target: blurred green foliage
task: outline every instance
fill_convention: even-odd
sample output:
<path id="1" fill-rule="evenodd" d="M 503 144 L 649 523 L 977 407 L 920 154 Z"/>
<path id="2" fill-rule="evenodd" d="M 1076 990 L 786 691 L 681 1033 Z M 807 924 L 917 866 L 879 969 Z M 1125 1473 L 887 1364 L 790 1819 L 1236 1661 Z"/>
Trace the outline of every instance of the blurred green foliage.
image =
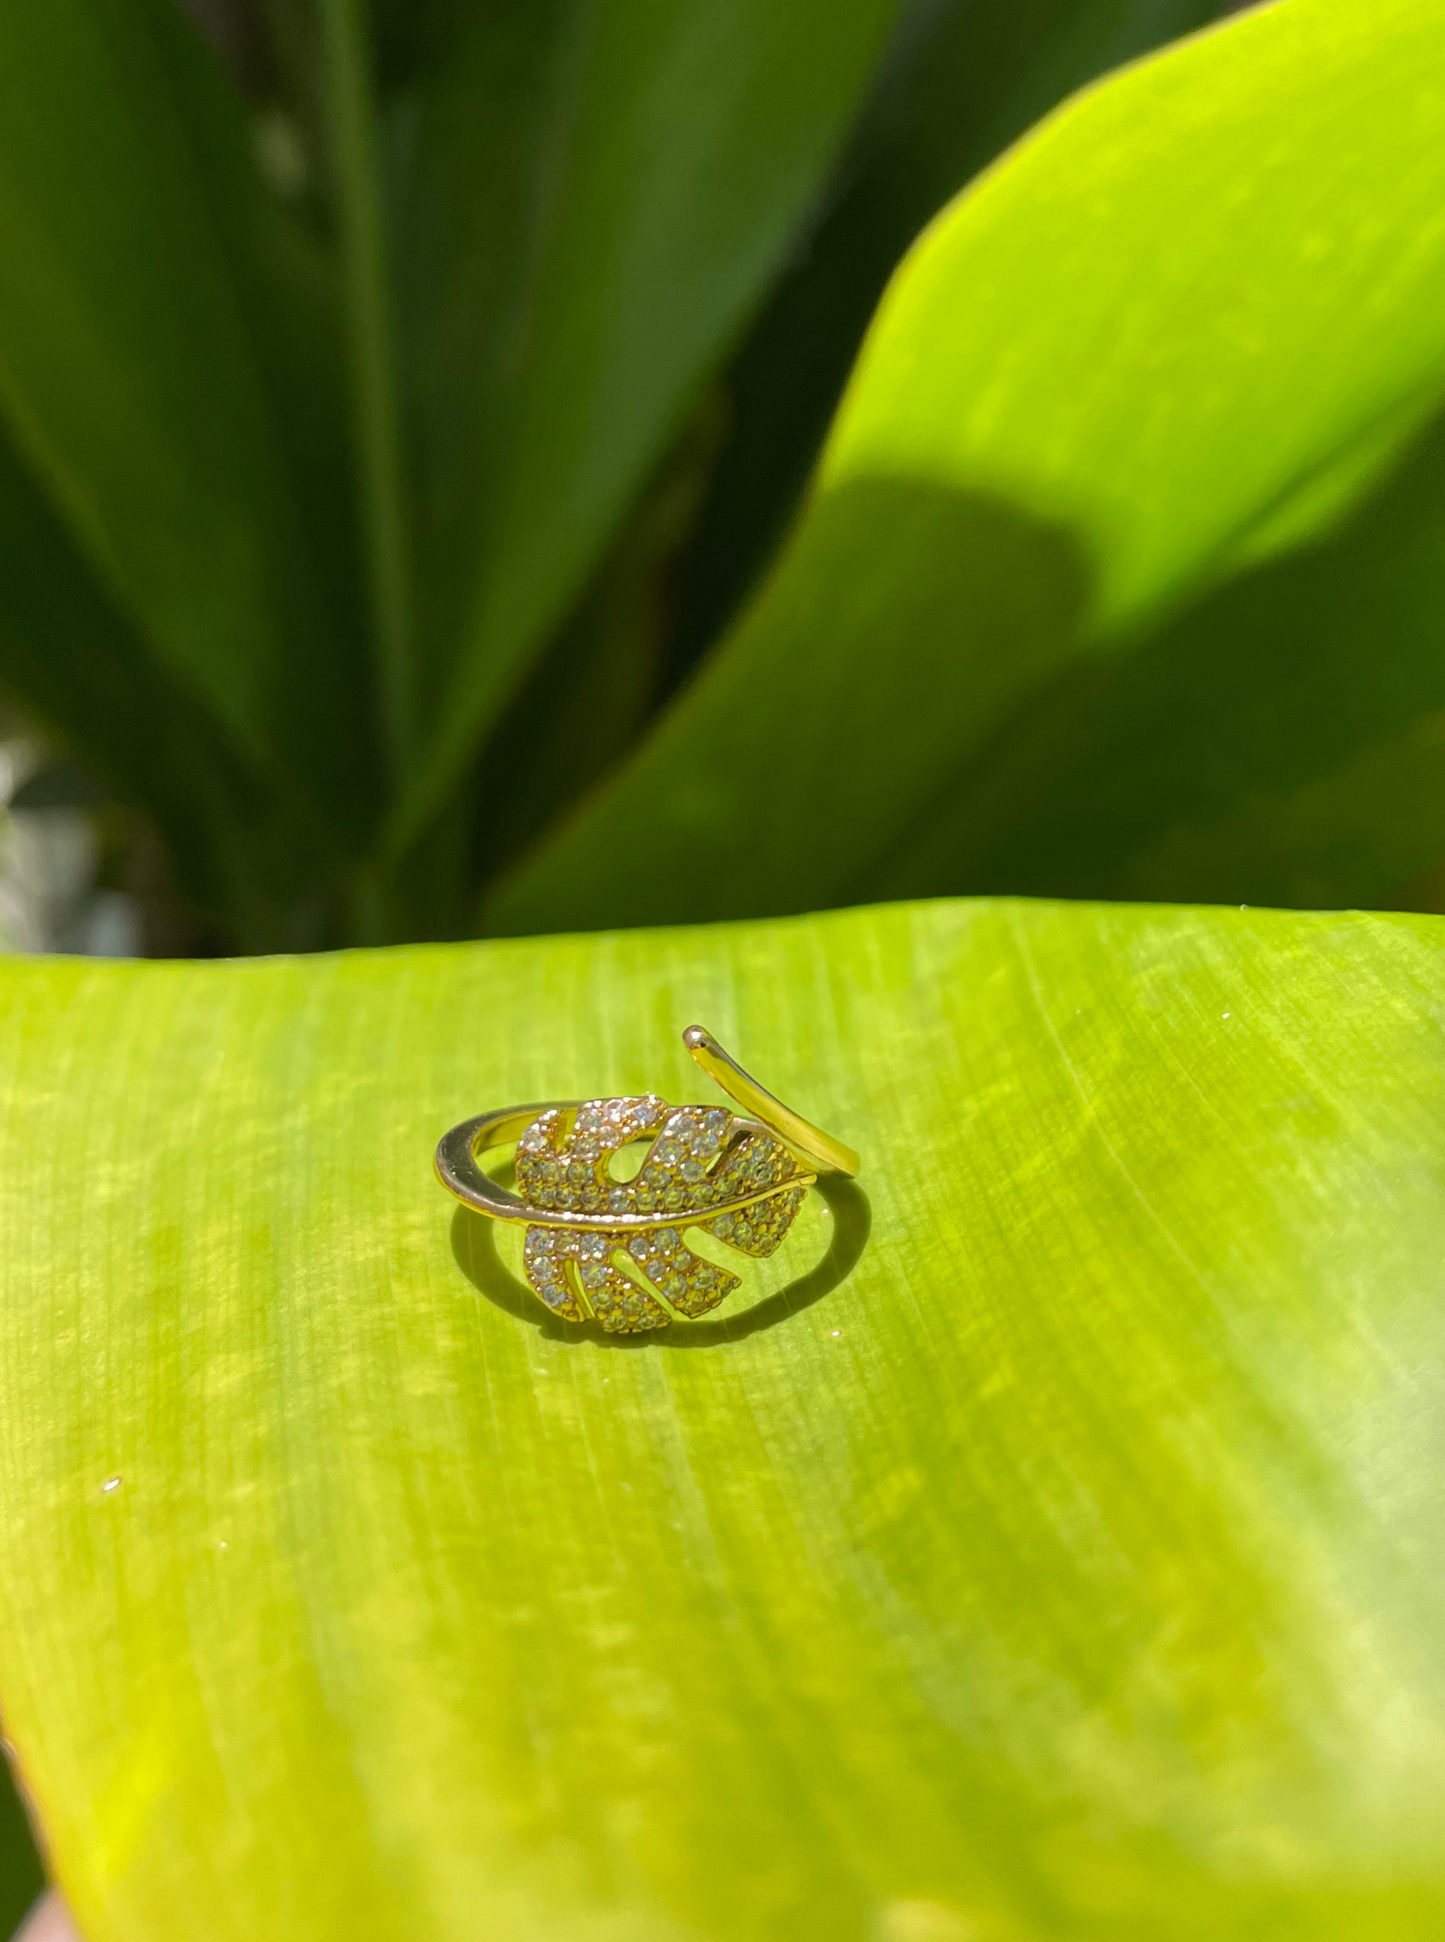
<path id="1" fill-rule="evenodd" d="M 496 877 L 636 748 L 729 627 L 787 527 L 878 294 L 916 232 L 999 148 L 1072 87 L 1215 12 L 1200 0 L 843 0 L 621 0 L 578 8 L 553 0 L 365 6 L 361 0 L 188 0 L 188 20 L 170 0 L 58 0 L 0 11 L 0 568 L 0 678 L 103 794 L 160 832 L 181 920 L 149 877 L 152 948 L 268 948 L 474 932 Z"/>
<path id="2" fill-rule="evenodd" d="M 24 1813 L 6 1768 L 0 1767 L 0 1934 L 8 1934 L 41 1892 L 44 1883 L 42 1868 L 34 1847 Z"/>
<path id="3" fill-rule="evenodd" d="M 1308 0 L 1255 13 L 1116 78 L 1043 126 L 934 225 L 895 277 L 829 438 L 809 502 L 760 595 L 714 650 L 689 690 L 577 819 L 533 856 L 490 908 L 492 924 L 510 930 L 711 919 L 895 897 L 988 891 L 1292 904 L 1383 903 L 1445 854 L 1445 512 L 1437 420 L 1445 394 L 1445 163 L 1434 137 L 1445 8 L 1416 1 L 1380 13 Z M 775 833 L 761 845 L 739 837 L 762 805 Z M 647 868 L 637 868 L 630 834 L 647 818 Z"/>

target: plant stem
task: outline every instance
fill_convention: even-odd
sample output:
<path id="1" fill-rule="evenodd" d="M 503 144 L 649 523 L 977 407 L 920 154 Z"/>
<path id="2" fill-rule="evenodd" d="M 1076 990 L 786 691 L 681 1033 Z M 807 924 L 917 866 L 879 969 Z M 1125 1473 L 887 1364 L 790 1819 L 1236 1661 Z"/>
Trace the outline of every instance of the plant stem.
<path id="1" fill-rule="evenodd" d="M 392 353 L 392 320 L 381 210 L 365 0 L 320 0 L 325 100 L 349 318 L 353 417 L 359 475 L 359 495 L 378 662 L 382 743 L 397 788 L 409 773 L 417 729 L 409 554 L 401 438 Z"/>

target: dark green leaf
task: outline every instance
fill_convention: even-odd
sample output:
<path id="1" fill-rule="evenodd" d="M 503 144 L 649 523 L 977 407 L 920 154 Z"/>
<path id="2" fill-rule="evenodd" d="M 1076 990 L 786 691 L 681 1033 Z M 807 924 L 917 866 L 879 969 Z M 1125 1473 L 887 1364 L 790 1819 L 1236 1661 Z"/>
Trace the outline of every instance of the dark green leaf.
<path id="1" fill-rule="evenodd" d="M 698 512 L 720 435 L 720 413 L 705 410 L 642 496 L 573 615 L 532 669 L 484 747 L 479 766 L 485 780 L 476 821 L 475 850 L 483 877 L 494 877 L 535 841 L 539 801 L 559 813 L 591 789 L 613 761 L 613 752 L 636 741 L 664 694 L 673 571 Z"/>
<path id="2" fill-rule="evenodd" d="M 1391 902 L 1445 854 L 1445 427 L 1437 423 L 1337 531 L 1241 575 L 1150 635 L 1129 655 L 1090 664 L 1056 683 L 905 833 L 893 856 L 858 882 L 861 895 L 914 895 L 962 885 L 1049 894 L 1239 901 L 1304 906 Z"/>
<path id="3" fill-rule="evenodd" d="M 868 114 L 840 168 L 837 197 L 780 282 L 728 376 L 726 394 L 733 426 L 690 553 L 677 576 L 679 609 L 673 660 L 684 669 L 712 642 L 766 561 L 802 491 L 872 312 L 893 269 L 928 220 L 977 172 L 1058 100 L 1099 73 L 1215 17 L 1217 0 L 922 0 L 908 12 Z"/>
<path id="4" fill-rule="evenodd" d="M 1085 672 L 1144 649 L 1192 603 L 1211 603 L 1154 662 L 1156 703 L 1138 703 L 1146 749 L 1169 749 L 1158 667 L 1181 655 L 1176 705 L 1218 707 L 1206 675 L 1211 653 L 1234 672 L 1237 799 L 1203 807 L 1222 839 L 1207 869 L 1175 875 L 1156 858 L 1148 883 L 1244 896 L 1261 883 L 1360 884 L 1359 870 L 1330 877 L 1311 816 L 1236 874 L 1226 858 L 1230 817 L 1250 817 L 1257 765 L 1241 749 L 1266 715 L 1312 746 L 1285 758 L 1271 791 L 1336 774 L 1382 739 L 1416 745 L 1419 711 L 1435 712 L 1430 518 L 1422 514 L 1409 585 L 1389 597 L 1415 617 L 1398 633 L 1373 621 L 1391 573 L 1384 520 L 1350 526 L 1353 565 L 1267 569 L 1339 525 L 1436 411 L 1445 362 L 1445 155 L 1436 139 L 1435 72 L 1445 53 L 1442 0 L 1394 0 L 1365 14 L 1347 0 L 1290 0 L 1203 35 L 1090 91 L 1040 129 L 933 227 L 884 299 L 796 538 L 751 612 L 632 765 L 501 899 L 494 921 L 518 929 L 797 908 L 902 884 L 971 881 L 969 852 L 1006 851 L 992 774 L 978 788 L 980 825 L 952 821 L 954 849 L 917 875 L 905 853 L 930 817 L 950 818 L 980 765 L 1061 680 L 1061 724 Z M 1261 605 L 1297 599 L 1298 617 L 1271 646 L 1260 717 L 1223 627 L 1271 631 Z M 1068 876 L 1069 886 L 1142 882 L 1128 859 L 1150 851 L 1150 783 L 1141 779 L 1124 851 Z M 1377 842 L 1365 775 L 1333 843 L 1358 855 Z M 1185 793 L 1209 796 L 1210 737 L 1179 729 Z M 1122 758 L 1123 728 L 1104 710 L 1099 757 L 1070 750 L 1097 778 Z M 1023 760 L 1005 814 L 1027 818 L 1033 743 L 1022 734 Z M 1379 703 L 1356 705 L 1348 666 L 1382 656 L 1394 667 L 1361 678 Z M 1310 635 L 1306 598 L 1331 611 L 1327 649 Z M 1120 722 L 1151 677 L 1121 674 Z M 629 834 L 648 821 L 648 867 L 636 867 Z M 1236 610 L 1218 589 L 1248 573 Z M 1071 816 L 1066 776 L 1053 828 Z M 1387 875 L 1410 844 L 1391 837 Z M 1086 801 L 1080 827 L 1112 812 Z"/>
<path id="5" fill-rule="evenodd" d="M 509 0 L 478 12 L 432 84 L 399 110 L 392 133 L 398 185 L 393 227 L 421 510 L 416 575 L 434 706 L 435 747 L 402 821 L 410 829 L 440 801 L 548 631 L 563 618 L 696 394 L 778 263 L 844 132 L 892 14 L 894 1 L 638 0 L 606 7 L 555 0 Z"/>
<path id="6" fill-rule="evenodd" d="M 9 1936 L 44 1888 L 44 1874 L 20 1803 L 4 1760 L 0 1758 L 0 1936 Z"/>
<path id="7" fill-rule="evenodd" d="M 166 840 L 183 892 L 244 948 L 297 948 L 325 941 L 343 890 L 341 857 L 303 798 L 288 794 L 240 753 L 210 714 L 164 673 L 111 601 L 22 468 L 0 439 L 0 680 L 80 759 L 89 777 L 115 799 L 138 805 L 152 817 Z"/>
<path id="8" fill-rule="evenodd" d="M 364 568 L 376 647 L 378 710 L 393 789 L 403 785 L 414 759 L 418 732 L 417 679 L 406 489 L 391 290 L 383 222 L 368 0 L 317 0 L 335 233 L 346 300 L 357 495 L 364 541 Z"/>
<path id="9" fill-rule="evenodd" d="M 0 8 L 0 408 L 18 448 L 146 650 L 259 763 L 286 767 L 340 820 L 365 811 L 365 656 L 349 625 L 334 507 L 345 500 L 334 458 L 339 447 L 321 296 L 307 286 L 300 242 L 263 203 L 243 118 L 170 0 L 47 0 L 47 5 Z"/>

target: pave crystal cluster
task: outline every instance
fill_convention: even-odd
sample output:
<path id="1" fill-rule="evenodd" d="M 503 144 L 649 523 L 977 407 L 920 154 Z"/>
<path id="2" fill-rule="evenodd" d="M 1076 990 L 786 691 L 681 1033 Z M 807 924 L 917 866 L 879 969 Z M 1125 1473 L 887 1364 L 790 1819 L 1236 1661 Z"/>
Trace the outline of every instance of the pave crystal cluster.
<path id="1" fill-rule="evenodd" d="M 576 1107 L 545 1110 L 526 1127 L 516 1144 L 516 1189 L 527 1206 L 546 1212 L 625 1217 L 627 1226 L 614 1229 L 529 1226 L 524 1240 L 524 1270 L 531 1286 L 554 1312 L 571 1321 L 594 1318 L 609 1332 L 634 1332 L 666 1326 L 676 1313 L 692 1319 L 707 1313 L 739 1285 L 739 1277 L 693 1253 L 683 1242 L 682 1229 L 694 1226 L 748 1255 L 767 1257 L 782 1243 L 813 1177 L 774 1134 L 721 1108 L 672 1107 L 655 1095 L 589 1100 Z M 611 1172 L 614 1155 L 638 1140 L 651 1140 L 649 1150 L 633 1180 L 621 1182 Z"/>

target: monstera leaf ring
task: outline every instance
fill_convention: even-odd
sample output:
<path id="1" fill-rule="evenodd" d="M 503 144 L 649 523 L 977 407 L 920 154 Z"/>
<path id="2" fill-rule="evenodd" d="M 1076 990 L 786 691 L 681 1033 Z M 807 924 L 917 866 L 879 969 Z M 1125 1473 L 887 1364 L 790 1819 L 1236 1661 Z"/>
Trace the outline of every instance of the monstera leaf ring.
<path id="1" fill-rule="evenodd" d="M 767 1093 L 702 1027 L 692 1026 L 682 1036 L 696 1062 L 743 1111 L 690 1104 L 676 1108 L 653 1094 L 509 1107 L 479 1115 L 452 1128 L 436 1147 L 435 1165 L 440 1182 L 463 1204 L 488 1218 L 524 1226 L 523 1264 L 528 1283 L 550 1310 L 571 1322 L 593 1319 L 609 1332 L 641 1332 L 707 1314 L 739 1286 L 739 1277 L 693 1252 L 683 1241 L 685 1229 L 698 1229 L 745 1255 L 768 1257 L 783 1242 L 808 1191 L 822 1174 L 857 1175 L 859 1156 Z M 481 1153 L 515 1145 L 516 1193 L 503 1188 L 479 1163 Z M 631 1179 L 617 1178 L 612 1162 L 623 1149 L 645 1141 L 647 1153 Z"/>

